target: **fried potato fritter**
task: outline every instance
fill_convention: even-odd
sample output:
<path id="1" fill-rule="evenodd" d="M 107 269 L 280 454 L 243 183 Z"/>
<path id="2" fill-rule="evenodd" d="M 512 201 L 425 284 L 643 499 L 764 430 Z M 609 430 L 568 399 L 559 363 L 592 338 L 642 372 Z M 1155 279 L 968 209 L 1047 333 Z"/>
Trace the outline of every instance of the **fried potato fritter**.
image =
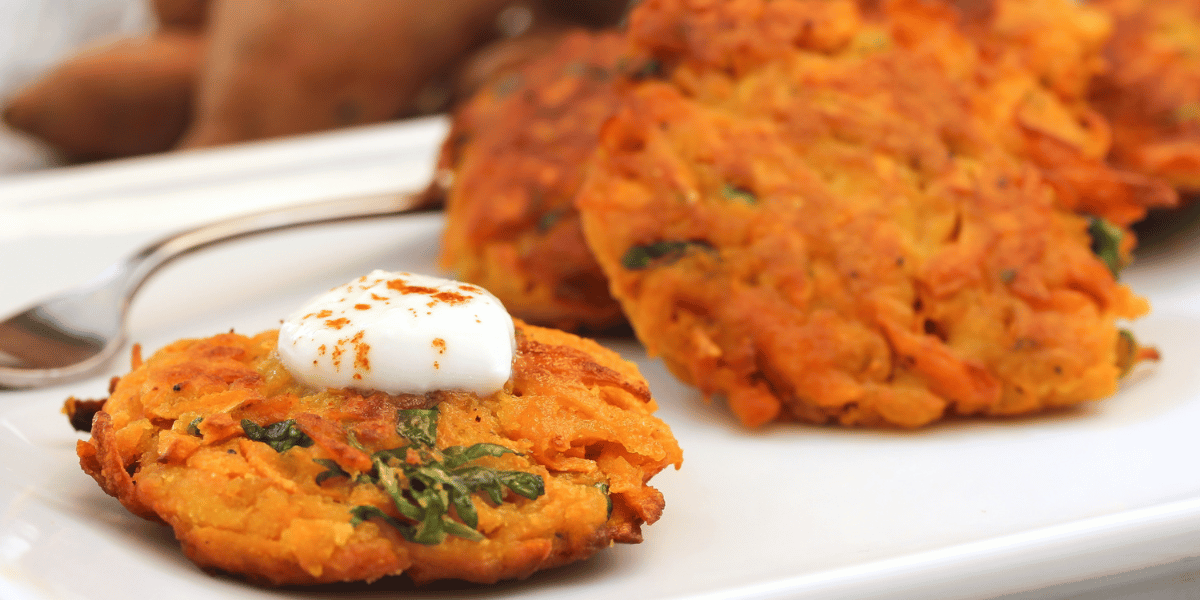
<path id="1" fill-rule="evenodd" d="M 1105 13 L 1071 0 L 989 0 L 963 18 L 963 36 L 932 34 L 939 28 L 934 19 L 918 26 L 902 25 L 915 48 L 952 61 L 952 70 L 973 75 L 961 79 L 971 93 L 976 112 L 992 125 L 992 137 L 1009 151 L 1035 163 L 1055 190 L 1059 204 L 1076 212 L 1102 217 L 1126 227 L 1146 217 L 1148 209 L 1173 207 L 1179 199 L 1174 189 L 1161 179 L 1124 165 L 1114 165 L 1107 159 L 1112 147 L 1112 130 L 1106 118 L 1088 100 L 1089 85 L 1107 69 L 1103 53 L 1112 33 L 1112 21 Z M 922 0 L 894 1 L 902 16 Z"/>
<path id="2" fill-rule="evenodd" d="M 1097 80 L 1092 91 L 1092 101 L 1112 123 L 1114 141 L 1111 159 L 1121 166 L 1167 180 L 1177 188 L 1192 193 L 1200 193 L 1200 3 L 1190 0 L 1093 0 L 1088 4 L 1109 12 L 1115 21 L 1115 34 L 1106 49 L 1111 69 Z"/>
<path id="3" fill-rule="evenodd" d="M 1113 30 L 1109 15 L 1068 0 L 979 0 L 958 2 L 962 15 L 947 2 L 924 0 L 858 1 L 791 0 L 769 4 L 737 0 L 683 14 L 651 7 L 634 9 L 632 33 L 575 33 L 553 52 L 495 83 L 459 110 L 440 160 L 441 171 L 452 173 L 441 264 L 456 276 L 491 288 L 518 316 L 546 326 L 598 330 L 623 322 L 619 308 L 606 291 L 606 280 L 583 240 L 573 199 L 592 158 L 599 126 L 621 106 L 624 91 L 656 77 L 668 77 L 686 96 L 721 102 L 733 78 L 791 55 L 797 50 L 833 54 L 865 51 L 880 44 L 936 62 L 969 102 L 979 133 L 1008 152 L 1037 165 L 1061 206 L 1127 226 L 1144 217 L 1149 208 L 1174 206 L 1177 194 L 1161 180 L 1107 163 L 1112 137 L 1107 122 L 1088 102 L 1088 85 L 1106 67 L 1102 54 Z"/>
<path id="4" fill-rule="evenodd" d="M 546 56 L 498 79 L 458 111 L 439 160 L 439 169 L 454 175 L 446 195 L 447 223 L 439 262 L 455 277 L 485 287 L 501 299 L 512 314 L 534 323 L 566 329 L 602 330 L 624 323 L 618 304 L 608 295 L 606 279 L 585 245 L 573 201 L 583 176 L 585 163 L 594 150 L 600 125 L 616 110 L 619 95 L 614 83 L 624 45 L 620 34 L 579 31 L 566 36 L 560 45 Z"/>
<path id="5" fill-rule="evenodd" d="M 630 17 L 632 43 L 663 61 L 663 81 L 638 85 L 601 133 L 599 150 L 577 200 L 587 239 L 640 339 L 680 377 L 710 395 L 723 397 L 742 422 L 753 427 L 777 418 L 848 425 L 915 427 L 951 415 L 1015 415 L 1073 404 L 1113 394 L 1124 368 L 1119 320 L 1137 317 L 1148 309 L 1093 252 L 1088 220 L 1065 206 L 1052 172 L 999 135 L 1011 106 L 987 96 L 1012 82 L 991 85 L 995 67 L 956 29 L 954 13 L 939 3 L 888 2 L 876 12 L 859 12 L 856 2 L 829 0 L 807 2 L 644 0 Z M 960 48 L 975 55 L 949 57 L 929 49 Z"/>
<path id="6" fill-rule="evenodd" d="M 1036 165 L 1056 191 L 1056 201 L 1068 210 L 1095 215 L 1126 227 L 1144 217 L 1149 208 L 1173 206 L 1178 199 L 1172 189 L 1159 180 L 1115 168 L 1105 161 L 1111 145 L 1111 132 L 1104 118 L 1087 102 L 1087 83 L 1104 68 L 1101 54 L 1112 28 L 1104 13 L 1084 8 L 1071 0 L 988 0 L 961 15 L 949 2 L 932 0 L 848 1 L 794 0 L 765 5 L 755 0 L 736 0 L 715 6 L 692 6 L 687 10 L 659 10 L 658 5 L 638 8 L 631 14 L 632 51 L 658 58 L 684 95 L 721 103 L 731 79 L 788 57 L 798 50 L 844 56 L 873 49 L 907 54 L 936 64 L 965 98 L 980 135 L 1006 151 Z"/>
<path id="7" fill-rule="evenodd" d="M 298 385 L 277 360 L 274 331 L 250 337 L 232 334 L 172 343 L 122 377 L 93 423 L 92 439 L 77 443 L 82 468 L 133 513 L 170 524 L 189 558 L 201 567 L 237 574 L 266 584 L 297 584 L 374 579 L 406 572 L 417 583 L 449 577 L 482 583 L 527 576 L 535 571 L 584 558 L 616 542 L 641 542 L 641 526 L 658 520 L 664 505 L 663 496 L 646 482 L 667 465 L 681 465 L 682 455 L 668 427 L 651 414 L 657 407 L 636 367 L 593 342 L 518 322 L 518 354 L 509 386 L 488 398 L 458 391 L 405 397 L 337 389 L 318 391 Z M 414 523 L 400 514 L 385 484 L 384 471 L 429 467 L 423 460 L 440 457 L 449 472 L 454 448 L 507 448 L 477 454 L 454 485 L 494 486 L 496 496 L 475 492 L 464 507 L 445 511 L 442 520 Z M 436 449 L 420 447 L 400 416 L 434 412 Z M 412 506 L 444 506 L 449 482 L 439 495 L 409 475 L 398 478 L 401 495 L 424 498 Z M 452 533 L 439 541 L 408 538 L 438 532 L 441 527 Z M 471 506 L 478 522 L 474 532 L 461 532 Z M 543 481 L 539 495 L 530 480 Z"/>

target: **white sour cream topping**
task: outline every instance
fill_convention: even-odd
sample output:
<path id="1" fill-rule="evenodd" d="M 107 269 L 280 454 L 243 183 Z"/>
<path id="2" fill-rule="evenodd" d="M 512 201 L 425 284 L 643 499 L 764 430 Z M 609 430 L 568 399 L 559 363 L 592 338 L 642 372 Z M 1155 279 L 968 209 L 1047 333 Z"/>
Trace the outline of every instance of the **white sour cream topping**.
<path id="1" fill-rule="evenodd" d="M 513 320 L 500 301 L 484 289 L 470 284 L 416 274 L 378 270 L 315 298 L 281 324 L 277 348 L 283 364 L 298 381 L 315 387 L 378 390 L 391 394 L 408 393 L 417 394 L 438 390 L 470 391 L 483 396 L 499 391 L 510 377 L 516 344 Z"/>

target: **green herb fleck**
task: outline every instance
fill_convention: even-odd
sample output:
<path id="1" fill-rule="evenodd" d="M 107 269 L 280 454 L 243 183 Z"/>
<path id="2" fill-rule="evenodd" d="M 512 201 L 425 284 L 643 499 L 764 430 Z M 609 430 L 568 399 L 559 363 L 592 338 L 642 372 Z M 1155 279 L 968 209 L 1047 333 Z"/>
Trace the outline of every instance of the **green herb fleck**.
<path id="1" fill-rule="evenodd" d="M 722 186 L 722 194 L 726 199 L 739 201 L 748 204 L 753 205 L 757 203 L 757 198 L 752 191 L 727 183 Z"/>
<path id="2" fill-rule="evenodd" d="M 317 485 L 322 484 L 325 480 L 336 477 L 349 477 L 349 473 L 344 470 L 333 459 L 315 459 L 312 461 L 326 467 L 326 471 L 319 473 L 315 479 Z"/>
<path id="3" fill-rule="evenodd" d="M 1008 268 L 1003 270 L 999 273 L 999 277 L 1002 283 L 1007 284 L 1011 284 L 1015 280 L 1017 273 L 1016 269 Z"/>
<path id="4" fill-rule="evenodd" d="M 398 411 L 396 433 L 406 438 L 417 445 L 431 447 L 435 445 L 437 433 L 437 420 L 438 414 L 436 409 L 402 409 Z"/>
<path id="5" fill-rule="evenodd" d="M 494 94 L 499 98 L 503 98 L 511 94 L 519 88 L 522 84 L 521 77 L 516 74 L 510 74 L 503 77 L 496 82 L 494 86 Z"/>
<path id="6" fill-rule="evenodd" d="M 197 417 L 190 422 L 186 429 L 187 433 L 192 436 L 201 437 L 202 435 L 199 429 L 199 426 L 205 417 L 201 416 Z"/>
<path id="7" fill-rule="evenodd" d="M 412 525 L 396 519 L 377 507 L 368 505 L 361 505 L 355 507 L 350 510 L 352 517 L 351 524 L 356 527 L 369 519 L 376 518 L 384 521 L 401 531 L 410 530 L 414 529 Z"/>
<path id="8" fill-rule="evenodd" d="M 657 59 L 652 58 L 643 62 L 628 75 L 635 80 L 641 80 L 653 78 L 660 79 L 665 75 L 665 71 L 663 63 Z"/>
<path id="9" fill-rule="evenodd" d="M 552 229 L 565 214 L 566 210 L 564 209 L 558 209 L 556 210 L 551 210 L 545 213 L 538 219 L 537 227 L 538 233 L 545 233 Z"/>
<path id="10" fill-rule="evenodd" d="M 456 446 L 442 450 L 443 462 L 448 468 L 454 468 L 486 456 L 497 457 L 506 454 L 517 454 L 513 451 L 500 445 L 484 443 L 478 443 L 468 447 Z"/>
<path id="11" fill-rule="evenodd" d="M 1118 334 L 1117 347 L 1117 365 L 1121 377 L 1125 377 L 1137 362 L 1139 345 L 1134 335 L 1129 330 L 1121 329 Z"/>
<path id="12" fill-rule="evenodd" d="M 469 464 L 477 459 L 517 453 L 502 446 L 484 443 L 449 447 L 439 451 L 435 448 L 438 414 L 437 408 L 398 410 L 396 432 L 410 441 L 412 445 L 374 452 L 371 457 L 373 468 L 367 479 L 387 493 L 401 518 L 394 518 L 375 506 L 356 506 L 351 511 L 353 525 L 377 517 L 392 526 L 408 541 L 430 545 L 441 543 L 448 534 L 471 540 L 483 539 L 477 530 L 478 516 L 471 499 L 474 493 L 483 493 L 494 505 L 504 502 L 504 489 L 529 499 L 535 499 L 545 493 L 543 480 L 540 476 L 520 471 L 507 471 Z M 318 483 L 332 477 L 349 475 L 331 461 L 320 463 L 329 469 L 318 476 Z M 416 465 L 409 461 L 410 451 L 420 458 Z M 451 507 L 462 523 L 450 518 Z"/>
<path id="13" fill-rule="evenodd" d="M 708 247 L 706 243 L 687 241 L 661 241 L 645 245 L 631 247 L 622 257 L 622 265 L 626 268 L 632 270 L 639 270 L 648 268 L 657 264 L 663 264 L 673 262 L 683 256 L 689 247 L 696 246 Z"/>
<path id="14" fill-rule="evenodd" d="M 613 504 L 609 489 L 609 484 L 605 482 L 601 482 L 594 485 L 605 495 L 607 512 L 607 518 L 611 518 L 613 509 Z"/>
<path id="15" fill-rule="evenodd" d="M 274 423 L 264 427 L 256 424 L 248 419 L 242 419 L 241 425 L 248 438 L 252 440 L 266 443 L 277 452 L 283 452 L 295 446 L 306 447 L 313 445 L 314 441 L 296 426 L 295 421 L 291 419 Z"/>
<path id="16" fill-rule="evenodd" d="M 1118 277 L 1122 264 L 1119 250 L 1124 233 L 1119 227 L 1104 219 L 1097 217 L 1089 217 L 1088 232 L 1091 237 L 1091 249 L 1106 265 L 1115 278 Z"/>

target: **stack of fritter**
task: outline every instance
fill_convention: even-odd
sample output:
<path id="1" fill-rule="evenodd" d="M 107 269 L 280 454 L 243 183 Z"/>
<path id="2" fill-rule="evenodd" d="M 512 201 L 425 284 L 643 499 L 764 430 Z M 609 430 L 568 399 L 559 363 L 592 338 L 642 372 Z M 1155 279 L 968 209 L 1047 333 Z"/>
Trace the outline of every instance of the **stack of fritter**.
<path id="1" fill-rule="evenodd" d="M 949 414 L 1010 416 L 1109 396 L 1130 364 L 1152 352 L 1139 350 L 1118 323 L 1145 313 L 1147 305 L 1115 280 L 1135 241 L 1123 229 L 1154 207 L 1174 204 L 1175 190 L 1157 179 L 1109 165 L 1110 129 L 1088 102 L 1089 85 L 1105 64 L 1101 55 L 1112 27 L 1106 14 L 1069 1 L 991 0 L 960 11 L 938 0 L 727 0 L 645 0 L 634 9 L 625 32 L 625 70 L 584 97 L 604 96 L 607 112 L 596 149 L 564 167 L 588 175 L 573 193 L 591 251 L 641 341 L 679 376 L 711 396 L 725 397 L 742 422 L 754 426 L 777 418 L 854 425 L 920 426 Z M 448 229 L 461 239 L 463 206 L 497 201 L 466 191 L 477 175 L 460 168 L 450 194 Z M 461 165 L 493 141 L 476 104 L 519 102 L 490 96 L 465 110 L 476 136 L 453 149 Z M 460 255 L 455 264 L 494 262 L 486 254 Z M 539 66 L 565 62 L 565 48 Z M 506 303 L 521 306 L 525 299 L 497 293 Z M 546 81 L 546 90 L 560 86 L 561 76 Z M 516 280 L 540 276 L 517 271 Z M 507 146 L 518 155 L 530 146 Z"/>
<path id="2" fill-rule="evenodd" d="M 77 444 L 82 467 L 133 513 L 170 524 L 188 556 L 197 564 L 273 584 L 368 580 L 407 572 L 417 583 L 446 577 L 487 583 L 584 558 L 616 542 L 640 542 L 640 525 L 658 520 L 664 499 L 646 480 L 668 465 L 681 463 L 681 452 L 667 426 L 650 414 L 657 408 L 636 368 L 593 342 L 561 332 L 518 324 L 518 352 L 513 377 L 503 391 L 484 398 L 463 391 L 399 396 L 349 390 L 313 390 L 298 384 L 278 362 L 275 331 L 249 337 L 232 334 L 173 343 L 120 379 L 93 423 L 91 440 Z"/>
<path id="3" fill-rule="evenodd" d="M 614 81 L 624 43 L 617 33 L 593 34 L 580 32 L 568 36 L 557 50 L 517 73 L 507 73 L 482 91 L 458 113 L 440 159 L 440 169 L 454 174 L 447 195 L 447 227 L 444 235 L 441 263 L 457 279 L 478 283 L 502 299 L 510 312 L 532 322 L 567 329 L 602 330 L 624 322 L 619 307 L 608 293 L 606 279 L 584 243 L 573 199 L 583 179 L 583 165 L 594 151 L 600 125 L 615 112 L 619 97 Z"/>

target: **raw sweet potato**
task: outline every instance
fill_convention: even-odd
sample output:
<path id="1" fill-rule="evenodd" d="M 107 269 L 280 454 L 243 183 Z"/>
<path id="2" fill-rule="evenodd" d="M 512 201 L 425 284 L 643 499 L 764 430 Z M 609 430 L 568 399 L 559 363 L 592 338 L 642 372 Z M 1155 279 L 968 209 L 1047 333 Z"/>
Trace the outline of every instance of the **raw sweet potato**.
<path id="1" fill-rule="evenodd" d="M 13 127 L 46 141 L 68 159 L 77 161 L 120 157 L 162 151 L 171 148 L 187 125 L 195 82 L 202 57 L 202 40 L 198 35 L 181 32 L 164 32 L 157 35 L 122 39 L 86 51 L 63 63 L 44 78 L 19 93 L 4 110 L 4 120 Z"/>
<path id="2" fill-rule="evenodd" d="M 160 26 L 166 29 L 175 29 L 198 30 L 203 26 L 206 20 L 210 2 L 206 0 L 151 0 L 151 6 Z"/>
<path id="3" fill-rule="evenodd" d="M 349 125 L 377 122 L 400 116 L 427 82 L 494 36 L 495 15 L 505 3 L 501 0 L 473 0 L 466 2 L 366 0 L 350 3 L 331 3 L 324 0 L 299 0 L 284 4 L 267 0 L 216 0 L 211 7 L 208 25 L 209 49 L 201 76 L 194 125 L 181 143 L 181 147 L 208 146 L 244 140 L 308 132 Z"/>

